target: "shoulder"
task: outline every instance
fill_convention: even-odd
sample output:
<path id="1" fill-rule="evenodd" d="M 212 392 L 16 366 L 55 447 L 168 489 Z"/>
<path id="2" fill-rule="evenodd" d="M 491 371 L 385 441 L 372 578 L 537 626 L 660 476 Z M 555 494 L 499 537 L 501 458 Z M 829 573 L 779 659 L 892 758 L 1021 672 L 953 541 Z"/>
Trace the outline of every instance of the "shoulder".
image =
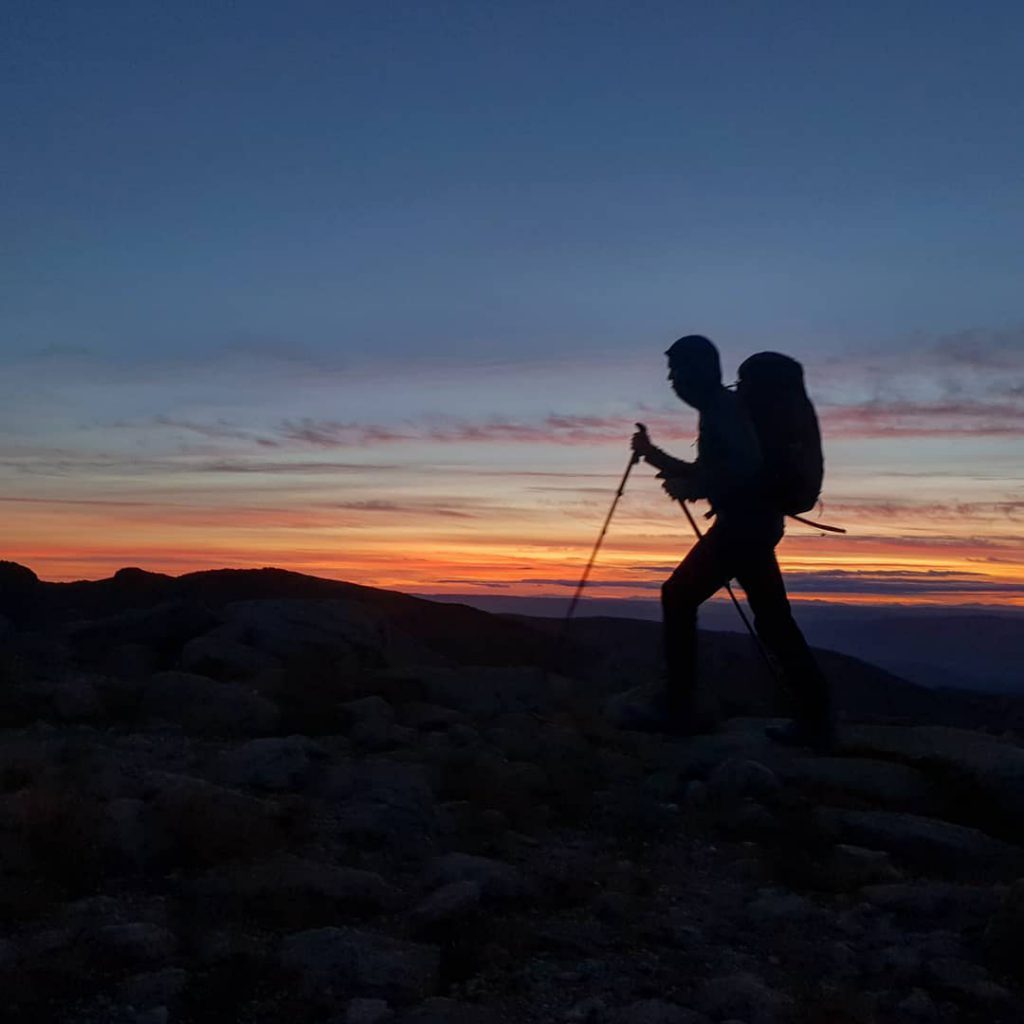
<path id="1" fill-rule="evenodd" d="M 724 389 L 717 398 L 715 404 L 715 430 L 729 445 L 734 452 L 749 452 L 752 457 L 760 449 L 756 429 L 743 401 L 735 392 Z"/>
<path id="2" fill-rule="evenodd" d="M 710 423 L 726 427 L 747 418 L 742 401 L 733 391 L 723 388 L 702 411 L 702 419 L 706 419 Z"/>

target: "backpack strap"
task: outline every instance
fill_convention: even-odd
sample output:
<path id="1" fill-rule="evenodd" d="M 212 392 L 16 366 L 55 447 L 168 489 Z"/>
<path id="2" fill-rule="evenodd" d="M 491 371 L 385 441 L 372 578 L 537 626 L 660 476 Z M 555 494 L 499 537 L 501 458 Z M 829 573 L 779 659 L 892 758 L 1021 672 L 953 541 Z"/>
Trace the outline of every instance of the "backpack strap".
<path id="1" fill-rule="evenodd" d="M 799 515 L 789 514 L 788 517 L 803 524 L 814 528 L 832 533 L 843 534 L 848 533 L 845 528 L 838 527 L 807 519 Z"/>

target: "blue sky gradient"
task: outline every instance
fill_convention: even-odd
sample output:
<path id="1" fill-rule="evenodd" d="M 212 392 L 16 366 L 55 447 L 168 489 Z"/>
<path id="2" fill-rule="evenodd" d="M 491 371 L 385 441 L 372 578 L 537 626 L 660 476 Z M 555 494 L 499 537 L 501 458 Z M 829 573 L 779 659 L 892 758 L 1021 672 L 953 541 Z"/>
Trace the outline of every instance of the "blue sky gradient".
<path id="1" fill-rule="evenodd" d="M 720 342 L 728 373 L 750 351 L 777 347 L 803 358 L 829 437 L 829 502 L 862 522 L 862 536 L 912 549 L 923 521 L 937 551 L 956 546 L 957 558 L 1006 558 L 1024 506 L 1020 448 L 1024 425 L 1024 90 L 1024 8 L 1012 3 L 525 3 L 63 4 L 14 0 L 3 20 L 4 187 L 0 192 L 0 485 L 10 501 L 53 503 L 12 525 L 15 552 L 63 575 L 138 554 L 165 565 L 225 525 L 210 559 L 283 558 L 302 549 L 303 567 L 384 580 L 368 561 L 328 559 L 354 530 L 390 538 L 396 507 L 412 510 L 376 558 L 429 531 L 431 509 L 473 517 L 450 556 L 483 581 L 528 521 L 571 563 L 598 513 L 633 419 L 647 418 L 684 451 L 694 424 L 666 389 L 661 352 L 676 335 L 700 330 Z M 100 499 L 189 508 L 188 521 L 134 522 L 123 544 L 70 553 L 104 528 L 61 503 Z M 228 521 L 263 510 L 263 529 L 288 518 L 293 530 L 274 541 L 228 532 Z M 320 504 L 352 514 L 339 533 L 295 515 Z M 562 497 L 518 487 L 521 472 L 564 477 Z M 650 520 L 643 504 L 629 535 L 639 551 Z"/>

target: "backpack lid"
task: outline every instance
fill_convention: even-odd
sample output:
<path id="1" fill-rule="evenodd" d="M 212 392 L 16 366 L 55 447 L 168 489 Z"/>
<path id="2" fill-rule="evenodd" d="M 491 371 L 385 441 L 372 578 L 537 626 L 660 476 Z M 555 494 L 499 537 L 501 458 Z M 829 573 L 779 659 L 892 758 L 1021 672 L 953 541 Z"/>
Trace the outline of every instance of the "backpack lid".
<path id="1" fill-rule="evenodd" d="M 802 365 L 795 359 L 780 353 L 767 351 L 755 354 L 747 358 L 738 368 L 738 382 L 741 386 L 770 387 L 789 389 L 804 389 L 804 374 Z"/>

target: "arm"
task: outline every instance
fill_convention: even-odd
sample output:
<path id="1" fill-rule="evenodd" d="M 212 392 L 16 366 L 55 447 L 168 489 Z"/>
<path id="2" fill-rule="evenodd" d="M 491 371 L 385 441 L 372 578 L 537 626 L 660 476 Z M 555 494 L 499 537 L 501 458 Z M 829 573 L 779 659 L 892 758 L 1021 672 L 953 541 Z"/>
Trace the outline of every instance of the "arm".
<path id="1" fill-rule="evenodd" d="M 685 477 L 692 476 L 695 472 L 698 465 L 694 462 L 689 462 L 675 458 L 663 450 L 651 444 L 648 450 L 641 455 L 648 463 L 658 469 L 660 474 L 666 477 Z"/>
<path id="2" fill-rule="evenodd" d="M 705 496 L 703 476 L 699 460 L 693 462 L 677 459 L 653 444 L 642 424 L 637 424 L 638 430 L 632 440 L 633 449 L 637 457 L 643 459 L 659 470 L 658 477 L 666 481 L 665 489 L 675 500 L 694 499 Z"/>

